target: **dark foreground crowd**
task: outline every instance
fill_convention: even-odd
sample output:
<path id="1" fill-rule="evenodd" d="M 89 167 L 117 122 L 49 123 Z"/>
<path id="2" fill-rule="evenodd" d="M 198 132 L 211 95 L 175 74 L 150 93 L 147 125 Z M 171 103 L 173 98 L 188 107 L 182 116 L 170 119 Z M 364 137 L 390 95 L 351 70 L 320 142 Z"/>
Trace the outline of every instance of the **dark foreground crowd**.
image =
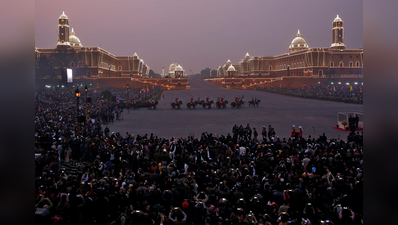
<path id="1" fill-rule="evenodd" d="M 354 85 L 350 87 L 349 85 L 305 85 L 299 88 L 295 87 L 278 87 L 278 86 L 263 88 L 261 90 L 269 91 L 274 92 L 298 96 L 304 98 L 312 98 L 325 100 L 346 102 L 349 103 L 354 103 L 363 104 L 363 86 Z"/>
<path id="2" fill-rule="evenodd" d="M 121 134 L 102 127 L 99 123 L 95 124 L 91 123 L 82 127 L 83 132 L 76 133 L 73 129 L 67 129 L 66 125 L 58 126 L 48 122 L 45 126 L 36 127 L 36 152 L 38 156 L 35 162 L 35 192 L 36 224 L 166 224 L 330 224 L 363 224 L 363 158 L 362 135 L 353 133 L 348 141 L 329 139 L 324 134 L 318 138 L 278 138 L 273 127 L 258 132 L 248 126 L 240 128 L 236 125 L 231 134 L 218 136 L 205 132 L 199 137 L 190 136 L 167 139 L 148 134 L 141 135 Z"/>

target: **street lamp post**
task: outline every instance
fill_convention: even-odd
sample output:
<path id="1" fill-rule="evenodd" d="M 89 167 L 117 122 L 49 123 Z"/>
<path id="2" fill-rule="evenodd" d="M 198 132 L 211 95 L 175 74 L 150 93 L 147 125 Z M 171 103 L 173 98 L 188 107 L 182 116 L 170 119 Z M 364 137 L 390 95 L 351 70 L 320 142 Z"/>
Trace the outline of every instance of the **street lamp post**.
<path id="1" fill-rule="evenodd" d="M 80 126 L 79 121 L 79 106 L 80 92 L 78 88 L 78 85 L 76 90 L 75 93 L 75 94 L 77 101 L 77 130 L 76 132 L 78 135 L 80 127 L 78 126 Z"/>
<path id="2" fill-rule="evenodd" d="M 88 111 L 87 98 L 88 88 L 86 84 L 85 89 L 85 93 L 86 97 L 85 95 L 86 99 L 85 104 L 85 120 L 87 123 L 88 115 Z"/>
<path id="3" fill-rule="evenodd" d="M 129 113 L 129 85 L 128 83 L 126 87 L 127 91 L 127 106 L 126 104 L 128 115 Z"/>

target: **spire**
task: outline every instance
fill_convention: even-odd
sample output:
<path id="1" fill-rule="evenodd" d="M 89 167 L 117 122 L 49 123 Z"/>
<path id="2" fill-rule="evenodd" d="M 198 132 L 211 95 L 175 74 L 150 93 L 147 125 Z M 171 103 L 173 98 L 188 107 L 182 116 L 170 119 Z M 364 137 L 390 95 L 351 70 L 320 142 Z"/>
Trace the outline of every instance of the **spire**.
<path id="1" fill-rule="evenodd" d="M 299 31 L 298 29 L 297 37 L 301 37 L 300 29 Z"/>
<path id="2" fill-rule="evenodd" d="M 134 56 L 138 56 L 136 52 L 135 51 Z"/>
<path id="3" fill-rule="evenodd" d="M 246 57 L 250 57 L 249 53 L 247 51 Z"/>
<path id="4" fill-rule="evenodd" d="M 72 27 L 71 36 L 75 36 L 75 33 L 73 28 Z"/>

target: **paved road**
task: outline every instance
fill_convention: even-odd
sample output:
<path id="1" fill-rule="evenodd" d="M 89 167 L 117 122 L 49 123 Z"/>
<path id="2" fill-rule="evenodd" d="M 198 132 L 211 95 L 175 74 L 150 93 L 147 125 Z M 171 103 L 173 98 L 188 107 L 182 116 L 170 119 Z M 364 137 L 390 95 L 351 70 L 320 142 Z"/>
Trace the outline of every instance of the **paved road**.
<path id="1" fill-rule="evenodd" d="M 190 79 L 191 90 L 176 90 L 164 92 L 165 99 L 160 100 L 157 110 L 149 110 L 145 109 L 133 110 L 128 115 L 126 110 L 123 112 L 124 120 L 108 125 L 111 131 L 117 131 L 124 135 L 127 131 L 132 134 L 144 134 L 153 132 L 155 136 L 170 138 L 171 137 L 185 137 L 192 133 L 197 136 L 206 131 L 210 133 L 222 134 L 227 135 L 235 124 L 244 126 L 249 123 L 252 128 L 255 127 L 260 135 L 262 126 L 272 125 L 275 129 L 277 137 L 286 137 L 290 136 L 291 128 L 294 123 L 297 131 L 300 124 L 303 128 L 304 137 L 312 136 L 317 137 L 324 132 L 328 138 L 346 138 L 349 133 L 332 129 L 337 124 L 337 112 L 363 112 L 363 105 L 349 104 L 342 103 L 298 98 L 260 91 L 248 90 L 233 90 L 221 88 L 215 85 L 202 80 Z M 259 107 L 254 108 L 247 105 L 240 109 L 232 109 L 229 105 L 227 109 L 219 109 L 215 108 L 209 109 L 198 108 L 193 110 L 188 110 L 185 105 L 189 100 L 191 95 L 196 99 L 199 97 L 204 100 L 209 94 L 210 99 L 215 101 L 218 96 L 224 95 L 226 99 L 230 102 L 238 95 L 243 96 L 246 101 L 256 97 L 261 100 Z M 179 110 L 172 110 L 170 104 L 177 95 L 183 103 L 183 107 Z"/>

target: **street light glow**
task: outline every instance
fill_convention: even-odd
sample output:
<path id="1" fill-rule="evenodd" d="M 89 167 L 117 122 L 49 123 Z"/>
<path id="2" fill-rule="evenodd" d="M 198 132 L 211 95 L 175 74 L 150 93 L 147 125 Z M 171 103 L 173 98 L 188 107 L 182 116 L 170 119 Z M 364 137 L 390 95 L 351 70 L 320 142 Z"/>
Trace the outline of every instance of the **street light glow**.
<path id="1" fill-rule="evenodd" d="M 338 82 L 338 84 L 341 84 L 341 82 Z"/>
<path id="2" fill-rule="evenodd" d="M 346 85 L 349 85 L 349 83 L 346 83 Z"/>
<path id="3" fill-rule="evenodd" d="M 331 82 L 331 84 L 334 84 L 334 82 Z"/>
<path id="4" fill-rule="evenodd" d="M 357 85 L 359 83 L 356 82 L 353 84 Z"/>

